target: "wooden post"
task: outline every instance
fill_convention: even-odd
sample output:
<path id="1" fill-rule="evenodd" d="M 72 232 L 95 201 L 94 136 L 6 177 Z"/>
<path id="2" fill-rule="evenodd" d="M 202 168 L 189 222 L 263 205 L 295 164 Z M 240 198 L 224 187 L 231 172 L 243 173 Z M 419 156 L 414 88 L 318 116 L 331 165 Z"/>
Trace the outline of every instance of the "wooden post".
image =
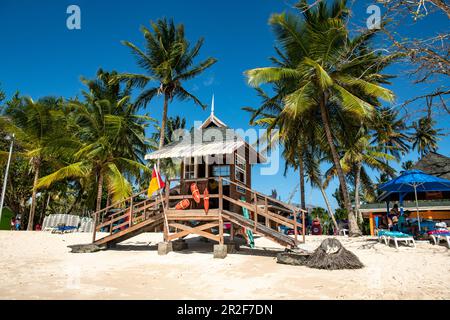
<path id="1" fill-rule="evenodd" d="M 96 234 L 97 218 L 97 212 L 94 212 L 94 219 L 93 217 L 94 222 L 93 237 L 93 238 L 92 242 L 94 243 L 96 239 Z"/>
<path id="2" fill-rule="evenodd" d="M 222 216 L 223 204 L 223 182 L 222 177 L 219 177 L 219 187 L 218 185 L 219 191 L 219 244 L 223 245 L 224 241 L 223 236 L 223 220 Z"/>
<path id="3" fill-rule="evenodd" d="M 297 213 L 294 209 L 293 211 L 294 219 L 294 236 L 296 243 L 298 239 L 297 234 L 298 236 L 297 220 Z"/>
<path id="4" fill-rule="evenodd" d="M 234 225 L 231 221 L 230 224 L 230 240 L 233 241 L 234 241 L 234 235 L 235 231 L 234 229 Z"/>
<path id="5" fill-rule="evenodd" d="M 265 212 L 266 216 L 265 219 L 265 223 L 266 227 L 270 227 L 270 221 L 268 217 L 268 202 L 267 197 L 264 198 Z"/>
<path id="6" fill-rule="evenodd" d="M 145 199 L 143 203 L 144 207 L 145 208 L 143 213 L 144 221 L 147 220 L 147 211 L 148 213 L 147 206 L 147 199 Z"/>
<path id="7" fill-rule="evenodd" d="M 219 183 L 218 187 L 219 197 L 219 216 L 222 212 L 223 208 L 223 182 L 222 177 L 219 177 Z"/>
<path id="8" fill-rule="evenodd" d="M 305 211 L 302 210 L 302 231 L 303 243 L 305 243 L 305 235 L 306 231 L 305 218 Z"/>
<path id="9" fill-rule="evenodd" d="M 256 234 L 257 224 L 258 223 L 257 216 L 257 208 L 258 210 L 257 203 L 257 196 L 255 192 L 254 195 L 254 231 Z"/>
<path id="10" fill-rule="evenodd" d="M 161 204 L 163 208 L 163 213 L 165 221 L 164 222 L 164 242 L 167 242 L 168 240 L 169 232 L 169 228 L 167 218 L 166 211 L 169 207 L 169 203 L 170 187 L 170 180 L 166 180 L 166 199 L 163 199 L 161 194 Z"/>
<path id="11" fill-rule="evenodd" d="M 130 204 L 129 222 L 129 227 L 133 226 L 132 225 L 133 213 L 133 197 L 131 197 Z"/>
<path id="12" fill-rule="evenodd" d="M 170 188 L 170 180 L 166 180 L 166 198 L 165 200 L 166 204 L 165 208 L 166 210 L 169 209 L 169 204 Z M 163 205 L 164 207 L 164 202 Z"/>

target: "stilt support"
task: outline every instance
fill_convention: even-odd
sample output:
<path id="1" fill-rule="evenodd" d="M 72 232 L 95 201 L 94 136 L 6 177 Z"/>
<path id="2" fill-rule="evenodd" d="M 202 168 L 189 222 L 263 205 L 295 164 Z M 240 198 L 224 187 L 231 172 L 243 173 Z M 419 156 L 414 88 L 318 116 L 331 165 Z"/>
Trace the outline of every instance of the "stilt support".
<path id="1" fill-rule="evenodd" d="M 229 246 L 221 244 L 218 244 L 214 245 L 214 258 L 224 259 L 227 255 L 228 247 Z"/>
<path id="2" fill-rule="evenodd" d="M 173 251 L 173 246 L 172 242 L 161 242 L 159 243 L 158 244 L 158 254 L 161 255 L 166 255 L 170 252 Z"/>

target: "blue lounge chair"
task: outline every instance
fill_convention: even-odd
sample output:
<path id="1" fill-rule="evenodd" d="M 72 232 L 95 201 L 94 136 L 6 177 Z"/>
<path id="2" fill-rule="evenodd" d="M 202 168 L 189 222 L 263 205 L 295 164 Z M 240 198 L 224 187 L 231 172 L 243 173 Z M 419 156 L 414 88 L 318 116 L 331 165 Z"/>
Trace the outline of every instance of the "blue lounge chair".
<path id="1" fill-rule="evenodd" d="M 397 231 L 378 230 L 378 238 L 380 242 L 384 241 L 386 245 L 389 245 L 389 243 L 392 239 L 394 241 L 396 249 L 398 249 L 398 241 L 403 241 L 408 245 L 412 244 L 414 248 L 416 247 L 414 239 L 411 235 Z"/>

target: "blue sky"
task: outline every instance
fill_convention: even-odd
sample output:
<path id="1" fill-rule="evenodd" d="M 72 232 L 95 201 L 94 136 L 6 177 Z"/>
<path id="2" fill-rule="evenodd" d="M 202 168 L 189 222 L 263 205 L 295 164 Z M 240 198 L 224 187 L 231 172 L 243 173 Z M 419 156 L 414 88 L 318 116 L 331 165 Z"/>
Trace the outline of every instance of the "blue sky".
<path id="1" fill-rule="evenodd" d="M 0 83 L 9 98 L 16 90 L 35 99 L 50 95 L 73 97 L 80 94 L 81 87 L 80 76 L 92 78 L 99 67 L 108 70 L 114 69 L 120 72 L 141 72 L 129 50 L 121 44 L 121 40 L 128 40 L 139 46 L 143 45 L 143 37 L 139 30 L 140 26 L 162 17 L 174 18 L 175 23 L 184 23 L 187 37 L 193 42 L 200 37 L 206 38 L 199 58 L 216 57 L 219 61 L 201 76 L 186 83 L 185 87 L 194 92 L 203 102 L 210 103 L 212 94 L 215 94 L 216 115 L 233 128 L 248 128 L 249 115 L 240 109 L 244 106 L 258 106 L 259 100 L 254 91 L 246 84 L 243 72 L 247 69 L 269 65 L 269 57 L 273 55 L 274 38 L 267 21 L 271 13 L 292 10 L 293 1 L 262 0 L 232 1 L 180 0 L 156 1 L 56 0 L 39 1 L 1 0 L 0 5 Z M 282 169 L 276 176 L 260 176 L 257 166 L 253 171 L 253 187 L 268 194 L 274 187 L 284 200 L 298 182 L 298 174 L 291 171 L 284 178 Z M 390 87 L 397 95 L 397 104 L 431 88 L 412 86 L 406 67 L 397 65 L 389 68 L 389 73 L 400 74 Z M 404 30 L 411 35 L 432 34 L 434 30 L 449 28 L 446 16 L 433 15 L 433 19 L 425 19 L 417 23 L 408 20 Z M 168 114 L 185 116 L 189 125 L 196 120 L 205 120 L 210 110 L 203 110 L 189 102 L 172 101 Z M 66 29 L 67 7 L 76 3 L 81 9 L 81 30 L 70 30 Z M 363 27 L 368 16 L 365 11 L 368 5 L 377 1 L 358 1 L 354 6 L 352 23 Z M 325 206 L 319 191 L 312 190 L 308 185 L 306 195 L 308 203 Z M 148 105 L 146 111 L 157 120 L 161 117 L 162 101 L 157 99 Z M 450 155 L 450 137 L 444 136 L 439 144 L 439 152 Z M 438 117 L 438 127 L 449 133 L 449 114 Z M 327 190 L 330 198 L 338 184 L 334 181 Z M 413 152 L 403 160 L 417 160 L 417 153 Z M 421 106 L 412 104 L 411 110 Z M 297 192 L 293 201 L 299 201 Z"/>

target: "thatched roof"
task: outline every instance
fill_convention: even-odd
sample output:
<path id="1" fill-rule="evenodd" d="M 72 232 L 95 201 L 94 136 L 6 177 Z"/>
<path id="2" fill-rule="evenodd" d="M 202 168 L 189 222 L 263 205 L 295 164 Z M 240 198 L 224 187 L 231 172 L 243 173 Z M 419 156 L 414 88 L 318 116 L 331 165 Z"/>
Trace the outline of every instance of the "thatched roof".
<path id="1" fill-rule="evenodd" d="M 446 156 L 434 152 L 430 152 L 421 159 L 415 164 L 413 168 L 416 169 L 421 170 L 428 174 L 442 178 L 450 180 L 450 158 Z"/>

